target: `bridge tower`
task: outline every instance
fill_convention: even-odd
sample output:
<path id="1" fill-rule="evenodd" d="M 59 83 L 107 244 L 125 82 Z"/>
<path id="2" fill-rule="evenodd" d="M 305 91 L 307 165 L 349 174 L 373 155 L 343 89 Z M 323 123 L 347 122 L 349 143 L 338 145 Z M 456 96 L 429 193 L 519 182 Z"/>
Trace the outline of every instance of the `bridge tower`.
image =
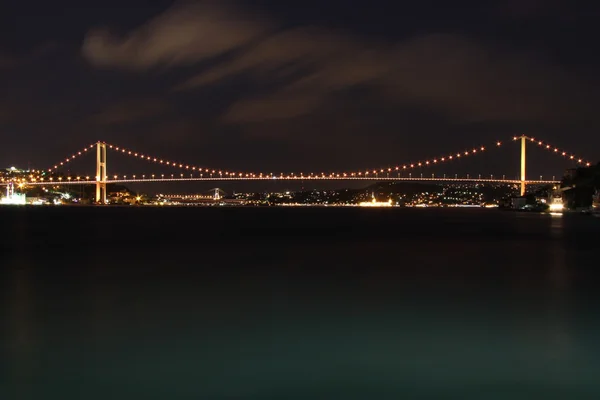
<path id="1" fill-rule="evenodd" d="M 106 186 L 107 176 L 106 163 L 107 165 L 107 151 L 105 143 L 97 142 L 96 146 L 97 150 L 97 158 L 96 181 L 96 203 L 106 204 L 107 200 Z"/>
<path id="2" fill-rule="evenodd" d="M 527 138 L 524 134 L 520 137 L 521 141 L 521 177 L 520 182 L 521 180 L 520 194 L 521 196 L 525 196 L 526 190 L 526 146 Z"/>

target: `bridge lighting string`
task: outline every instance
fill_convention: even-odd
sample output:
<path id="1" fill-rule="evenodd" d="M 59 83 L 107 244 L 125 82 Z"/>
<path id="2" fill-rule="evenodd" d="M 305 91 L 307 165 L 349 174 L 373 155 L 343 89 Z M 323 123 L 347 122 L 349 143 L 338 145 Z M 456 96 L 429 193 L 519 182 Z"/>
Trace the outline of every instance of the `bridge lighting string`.
<path id="1" fill-rule="evenodd" d="M 590 162 L 580 157 L 576 156 L 572 153 L 561 149 L 548 143 L 538 139 L 528 136 L 524 137 L 530 142 L 538 145 L 538 147 L 542 148 L 554 154 L 559 155 L 587 167 L 591 166 Z M 512 138 L 515 142 L 521 138 L 516 136 Z"/>
<path id="2" fill-rule="evenodd" d="M 117 152 L 123 154 L 159 164 L 173 167 L 190 172 L 195 172 L 213 174 L 218 174 L 230 178 L 258 178 L 273 177 L 299 179 L 309 179 L 312 177 L 366 177 L 383 173 L 389 173 L 413 170 L 417 168 L 422 168 L 457 160 L 472 155 L 480 154 L 488 149 L 484 146 L 474 147 L 470 150 L 453 153 L 438 157 L 391 167 L 369 170 L 354 172 L 332 173 L 314 173 L 306 175 L 302 173 L 298 174 L 293 173 L 276 175 L 271 173 L 237 173 L 221 170 L 211 169 L 199 167 L 167 160 L 157 157 L 151 156 L 108 143 L 104 143 L 108 148 Z M 528 141 L 556 154 L 561 155 L 588 167 L 591 163 L 580 158 L 571 153 L 560 149 L 545 142 L 526 136 Z M 78 157 L 88 153 L 98 144 L 94 143 L 67 157 L 46 171 L 51 172 L 55 171 L 59 168 L 68 164 Z M 500 141 L 495 141 L 495 147 L 500 147 L 503 143 Z M 515 136 L 512 141 L 518 141 L 520 137 Z M 119 179 L 116 175 L 114 179 Z"/>
<path id="3" fill-rule="evenodd" d="M 454 161 L 473 155 L 481 154 L 487 150 L 487 146 L 478 146 L 472 148 L 469 150 L 459 151 L 455 153 L 450 153 L 446 155 L 427 159 L 395 166 L 396 167 L 390 167 L 356 172 L 348 173 L 344 173 L 343 176 L 362 176 L 377 175 L 380 173 L 387 173 L 407 171 L 413 170 L 419 168 L 423 168 L 441 164 L 445 164 Z M 495 141 L 495 147 L 500 147 L 503 143 L 500 141 Z"/>
<path id="4" fill-rule="evenodd" d="M 249 173 L 238 173 L 222 170 L 205 168 L 168 160 L 158 157 L 152 156 L 138 152 L 119 146 L 107 143 L 105 143 L 108 149 L 114 150 L 118 153 L 126 155 L 158 164 L 176 168 L 190 172 L 194 172 L 224 175 L 230 177 L 257 177 L 259 174 Z M 261 178 L 264 174 L 260 174 Z"/>
<path id="5" fill-rule="evenodd" d="M 271 173 L 237 173 L 194 166 L 189 165 L 139 153 L 129 149 L 111 144 L 106 143 L 107 147 L 119 153 L 142 159 L 151 162 L 176 168 L 183 170 L 204 173 L 224 175 L 228 177 L 262 178 L 266 176 L 299 179 L 309 179 L 314 176 L 321 177 L 359 177 L 388 172 L 397 172 L 444 163 L 484 152 L 487 148 L 484 146 L 475 147 L 469 150 L 466 150 L 422 161 L 397 166 L 394 168 L 383 168 L 358 172 L 326 173 L 314 173 L 306 175 L 302 173 L 279 174 L 279 176 Z M 501 146 L 503 142 L 497 141 L 496 146 Z"/>
<path id="6" fill-rule="evenodd" d="M 298 174 L 293 173 L 285 175 L 283 173 L 278 176 L 282 178 L 304 178 L 309 179 L 312 177 L 367 177 L 370 173 L 375 174 L 389 172 L 397 172 L 444 163 L 462 158 L 467 156 L 482 153 L 487 149 L 484 145 L 460 152 L 453 153 L 428 160 L 405 164 L 400 166 L 369 170 L 363 172 L 325 173 L 314 173 L 306 175 L 302 173 Z M 234 177 L 249 178 L 277 177 L 277 175 L 270 173 L 240 173 L 204 168 L 181 163 L 152 156 L 131 150 L 127 148 L 104 142 L 107 148 L 119 153 L 158 164 L 174 167 L 183 170 L 203 173 L 224 175 L 230 178 Z M 95 147 L 95 143 L 70 156 L 65 158 L 65 160 L 58 163 L 47 171 L 54 171 L 72 161 Z M 503 142 L 497 141 L 495 146 L 500 147 Z M 116 174 L 113 179 L 119 179 Z M 126 180 L 126 174 L 122 177 Z"/>
<path id="7" fill-rule="evenodd" d="M 53 172 L 57 170 L 59 168 L 71 162 L 75 159 L 85 154 L 88 154 L 92 148 L 93 149 L 96 145 L 95 143 L 85 147 L 79 151 L 74 153 L 70 156 L 68 156 L 61 161 L 56 163 L 53 167 L 47 169 L 48 172 Z"/>

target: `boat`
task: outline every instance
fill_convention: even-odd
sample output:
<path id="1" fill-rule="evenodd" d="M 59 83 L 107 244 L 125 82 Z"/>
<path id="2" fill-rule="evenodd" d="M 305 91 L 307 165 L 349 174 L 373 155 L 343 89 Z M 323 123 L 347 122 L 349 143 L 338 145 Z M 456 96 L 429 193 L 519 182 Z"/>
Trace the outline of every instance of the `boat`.
<path id="1" fill-rule="evenodd" d="M 360 202 L 358 205 L 361 207 L 392 207 L 392 201 L 390 198 L 388 201 L 384 202 L 377 201 L 375 197 L 374 193 L 372 193 L 372 200 L 369 202 Z"/>
<path id="2" fill-rule="evenodd" d="M 548 210 L 551 212 L 555 213 L 562 212 L 564 209 L 564 203 L 562 197 L 563 196 L 552 196 L 549 203 L 548 204 Z"/>

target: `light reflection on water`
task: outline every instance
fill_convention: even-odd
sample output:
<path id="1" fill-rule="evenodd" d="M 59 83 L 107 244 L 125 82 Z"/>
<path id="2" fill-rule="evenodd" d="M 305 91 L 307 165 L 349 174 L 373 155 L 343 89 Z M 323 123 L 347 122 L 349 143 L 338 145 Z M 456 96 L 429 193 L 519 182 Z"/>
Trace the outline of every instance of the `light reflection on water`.
<path id="1" fill-rule="evenodd" d="M 598 398 L 600 369 L 600 333 L 596 308 L 594 247 L 588 236 L 600 231 L 598 226 L 576 217 L 451 210 L 428 213 L 332 213 L 328 210 L 252 215 L 242 214 L 266 211 L 234 210 L 228 215 L 202 209 L 189 214 L 151 214 L 169 231 L 194 229 L 193 238 L 157 238 L 149 232 L 148 215 L 132 212 L 127 219 L 91 213 L 84 224 L 79 218 L 68 221 L 83 232 L 92 218 L 101 218 L 97 226 L 107 226 L 108 231 L 66 242 L 47 240 L 45 225 L 30 216 L 19 221 L 19 240 L 27 239 L 28 246 L 13 242 L 3 265 L 3 316 L 0 397 L 9 399 L 70 398 L 248 398 L 474 398 Z M 138 242 L 126 232 L 102 243 L 102 233 L 125 232 L 133 225 L 144 234 Z M 113 254 L 97 255 L 96 247 L 121 244 Z M 236 230 L 235 226 L 261 221 L 255 231 Z M 330 231 L 313 236 L 304 228 L 326 226 Z M 195 227 L 199 220 L 211 230 L 210 238 Z M 213 229 L 216 221 L 224 225 L 216 233 Z M 395 231 L 378 232 L 381 227 Z"/>

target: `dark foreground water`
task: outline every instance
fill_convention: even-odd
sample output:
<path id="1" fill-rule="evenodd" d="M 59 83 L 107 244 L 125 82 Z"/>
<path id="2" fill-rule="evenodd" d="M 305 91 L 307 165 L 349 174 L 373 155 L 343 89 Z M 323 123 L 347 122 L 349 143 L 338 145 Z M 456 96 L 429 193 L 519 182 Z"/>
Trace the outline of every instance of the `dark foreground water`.
<path id="1" fill-rule="evenodd" d="M 526 399 L 600 399 L 600 219 L 575 215 L 555 216 L 483 210 L 379 209 L 95 208 L 0 209 L 0 399 Z"/>

